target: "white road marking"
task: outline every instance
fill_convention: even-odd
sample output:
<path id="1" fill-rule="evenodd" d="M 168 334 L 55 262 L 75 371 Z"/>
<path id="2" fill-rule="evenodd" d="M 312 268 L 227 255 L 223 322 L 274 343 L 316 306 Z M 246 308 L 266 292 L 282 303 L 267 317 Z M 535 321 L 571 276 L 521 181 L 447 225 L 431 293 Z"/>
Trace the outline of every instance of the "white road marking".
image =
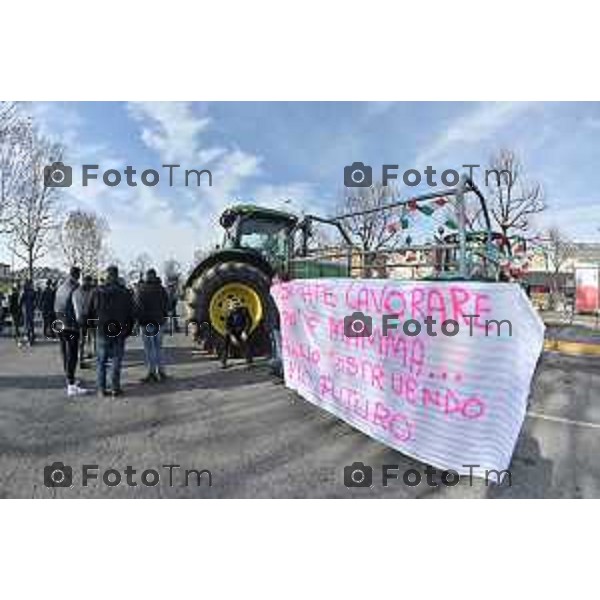
<path id="1" fill-rule="evenodd" d="M 528 411 L 527 416 L 555 422 L 563 423 L 576 426 L 592 428 L 596 429 L 600 429 L 600 423 L 587 422 L 583 421 L 573 420 L 565 418 L 554 416 Z"/>

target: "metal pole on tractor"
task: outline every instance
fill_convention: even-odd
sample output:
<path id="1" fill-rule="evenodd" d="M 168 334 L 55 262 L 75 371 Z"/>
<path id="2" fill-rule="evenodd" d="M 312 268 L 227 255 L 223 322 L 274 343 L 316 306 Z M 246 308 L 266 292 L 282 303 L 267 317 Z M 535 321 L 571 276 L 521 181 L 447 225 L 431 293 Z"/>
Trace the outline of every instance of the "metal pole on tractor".
<path id="1" fill-rule="evenodd" d="M 466 279 L 468 274 L 467 269 L 467 249 L 466 226 L 466 218 L 464 197 L 468 179 L 463 175 L 460 180 L 455 198 L 456 204 L 459 232 L 459 269 L 460 277 Z"/>
<path id="2" fill-rule="evenodd" d="M 495 250 L 493 242 L 491 222 L 484 195 L 474 182 L 473 182 L 465 172 L 461 177 L 456 187 L 434 192 L 427 193 L 404 200 L 399 200 L 382 206 L 349 212 L 327 220 L 327 222 L 339 222 L 352 217 L 360 216 L 411 205 L 415 203 L 433 201 L 437 199 L 451 197 L 455 198 L 454 205 L 458 229 L 458 245 L 459 255 L 458 266 L 459 276 L 463 279 L 469 279 L 470 275 L 469 271 L 470 263 L 468 256 L 468 245 L 469 237 L 467 233 L 467 226 L 471 227 L 467 217 L 466 194 L 473 192 L 479 200 L 481 215 L 485 225 L 485 247 L 484 260 L 487 267 L 488 261 L 494 261 Z M 365 261 L 362 253 L 360 261 Z M 450 247 L 457 248 L 455 243 Z M 361 267 L 365 265 L 361 262 Z"/>

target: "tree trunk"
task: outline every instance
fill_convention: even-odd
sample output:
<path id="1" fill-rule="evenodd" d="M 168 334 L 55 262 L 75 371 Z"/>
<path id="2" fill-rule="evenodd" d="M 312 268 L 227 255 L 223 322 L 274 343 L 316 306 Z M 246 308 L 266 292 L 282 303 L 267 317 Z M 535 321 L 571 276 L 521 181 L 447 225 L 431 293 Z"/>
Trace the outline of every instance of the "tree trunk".
<path id="1" fill-rule="evenodd" d="M 31 247 L 28 251 L 28 277 L 33 283 L 33 265 L 34 261 L 33 256 L 33 250 Z"/>

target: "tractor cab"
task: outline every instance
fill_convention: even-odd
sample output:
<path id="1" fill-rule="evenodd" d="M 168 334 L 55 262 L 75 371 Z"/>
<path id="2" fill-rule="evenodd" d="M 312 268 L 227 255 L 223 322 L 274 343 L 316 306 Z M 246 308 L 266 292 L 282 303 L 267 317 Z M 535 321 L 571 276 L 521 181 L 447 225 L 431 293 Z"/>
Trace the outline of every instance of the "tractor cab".
<path id="1" fill-rule="evenodd" d="M 338 220 L 306 215 L 300 220 L 296 215 L 282 211 L 250 205 L 237 205 L 225 210 L 220 217 L 220 224 L 225 228 L 225 239 L 222 248 L 260 254 L 271 266 L 274 272 L 287 278 L 299 278 L 333 276 L 348 276 L 348 250 L 351 246 L 351 241 Z M 337 244 L 325 253 L 320 248 L 326 238 L 332 240 L 337 239 Z M 338 248 L 344 248 L 341 255 Z M 330 233 L 324 234 L 323 228 Z"/>
<path id="2" fill-rule="evenodd" d="M 272 264 L 276 265 L 281 264 L 288 258 L 290 234 L 298 222 L 298 218 L 291 213 L 249 205 L 236 205 L 224 211 L 220 218 L 220 224 L 225 228 L 225 238 L 223 246 L 226 249 L 243 249 L 258 252 Z"/>

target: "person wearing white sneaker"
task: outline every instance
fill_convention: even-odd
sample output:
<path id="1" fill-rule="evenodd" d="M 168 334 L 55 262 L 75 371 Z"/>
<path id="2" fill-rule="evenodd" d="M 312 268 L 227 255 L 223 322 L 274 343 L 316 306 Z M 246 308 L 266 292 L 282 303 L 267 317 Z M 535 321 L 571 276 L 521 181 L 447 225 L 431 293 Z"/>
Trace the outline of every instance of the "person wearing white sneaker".
<path id="1" fill-rule="evenodd" d="M 73 300 L 73 292 L 79 287 L 80 271 L 79 267 L 72 267 L 68 278 L 60 286 L 57 290 L 54 307 L 56 315 L 55 324 L 59 323 L 58 333 L 63 364 L 67 385 L 67 395 L 71 397 L 81 395 L 81 389 L 75 379 L 75 374 L 78 362 L 79 335 L 80 335 L 78 307 Z"/>
<path id="2" fill-rule="evenodd" d="M 67 396 L 70 397 L 81 396 L 86 394 L 90 391 L 88 389 L 80 387 L 79 382 L 75 382 L 75 383 L 67 385 Z"/>

